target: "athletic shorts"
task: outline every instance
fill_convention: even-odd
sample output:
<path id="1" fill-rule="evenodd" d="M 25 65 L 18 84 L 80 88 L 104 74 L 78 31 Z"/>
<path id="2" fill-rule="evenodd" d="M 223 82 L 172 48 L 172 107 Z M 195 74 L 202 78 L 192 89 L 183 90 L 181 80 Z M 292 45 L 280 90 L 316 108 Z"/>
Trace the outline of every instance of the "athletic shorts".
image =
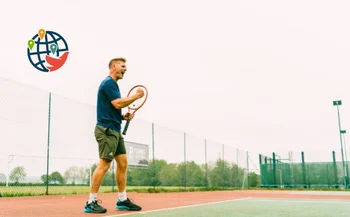
<path id="1" fill-rule="evenodd" d="M 126 154 L 126 150 L 124 140 L 124 138 L 121 133 L 109 128 L 104 127 L 99 125 L 96 125 L 94 133 L 95 135 L 96 140 L 98 144 L 99 157 L 107 160 L 112 161 L 113 160 L 115 156 L 122 154 Z"/>

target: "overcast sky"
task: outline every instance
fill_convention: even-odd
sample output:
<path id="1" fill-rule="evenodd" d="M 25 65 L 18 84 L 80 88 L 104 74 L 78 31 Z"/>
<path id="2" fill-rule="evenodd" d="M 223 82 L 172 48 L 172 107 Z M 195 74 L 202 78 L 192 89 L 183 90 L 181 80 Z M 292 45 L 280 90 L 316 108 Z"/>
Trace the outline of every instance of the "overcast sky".
<path id="1" fill-rule="evenodd" d="M 343 129 L 350 126 L 350 75 L 350 58 L 349 1 L 297 0 L 292 1 L 270 0 L 232 0 L 122 1 L 42 1 L 13 0 L 0 2 L 1 45 L 0 60 L 0 76 L 90 104 L 95 106 L 97 89 L 100 83 L 108 74 L 108 63 L 111 58 L 122 56 L 127 58 L 128 71 L 119 84 L 124 96 L 133 85 L 144 84 L 149 88 L 149 99 L 134 119 L 156 122 L 160 125 L 239 148 L 256 152 L 303 150 L 340 151 L 340 146 L 336 107 L 332 105 L 332 100 L 343 100 L 340 110 Z M 27 59 L 27 41 L 42 28 L 60 33 L 67 41 L 70 53 L 64 66 L 55 72 L 45 73 L 36 70 Z M 31 98 L 29 94 L 21 96 Z"/>

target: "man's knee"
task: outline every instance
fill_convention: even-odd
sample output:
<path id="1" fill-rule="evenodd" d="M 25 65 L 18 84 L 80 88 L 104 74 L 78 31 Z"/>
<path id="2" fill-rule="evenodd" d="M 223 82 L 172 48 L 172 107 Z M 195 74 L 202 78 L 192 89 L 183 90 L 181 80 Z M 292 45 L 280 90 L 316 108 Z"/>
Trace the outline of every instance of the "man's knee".
<path id="1" fill-rule="evenodd" d="M 120 155 L 116 157 L 117 165 L 117 169 L 122 171 L 126 171 L 128 166 L 128 160 L 126 154 L 124 155 L 125 154 L 121 155 Z"/>
<path id="2" fill-rule="evenodd" d="M 104 159 L 100 159 L 98 166 L 99 169 L 106 173 L 108 170 L 110 166 L 111 162 L 111 161 Z"/>

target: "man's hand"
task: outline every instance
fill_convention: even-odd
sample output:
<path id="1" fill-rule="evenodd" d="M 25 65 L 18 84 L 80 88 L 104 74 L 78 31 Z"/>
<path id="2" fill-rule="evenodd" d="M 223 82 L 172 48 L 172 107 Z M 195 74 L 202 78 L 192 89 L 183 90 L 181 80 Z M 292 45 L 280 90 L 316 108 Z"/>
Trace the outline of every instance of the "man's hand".
<path id="1" fill-rule="evenodd" d="M 144 91 L 140 88 L 138 88 L 135 95 L 139 98 L 142 98 L 144 95 Z"/>
<path id="2" fill-rule="evenodd" d="M 133 119 L 135 114 L 132 114 L 128 112 L 127 113 L 123 115 L 123 119 L 126 120 L 132 120 Z"/>

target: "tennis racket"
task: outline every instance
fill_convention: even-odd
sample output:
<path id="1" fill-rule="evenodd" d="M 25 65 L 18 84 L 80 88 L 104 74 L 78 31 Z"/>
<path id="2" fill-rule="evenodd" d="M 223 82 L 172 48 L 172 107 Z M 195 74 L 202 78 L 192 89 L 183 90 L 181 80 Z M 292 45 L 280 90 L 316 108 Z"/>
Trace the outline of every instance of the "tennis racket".
<path id="1" fill-rule="evenodd" d="M 137 110 L 138 110 L 144 105 L 146 101 L 148 96 L 148 92 L 146 87 L 142 85 L 136 85 L 130 90 L 127 96 L 128 97 L 136 94 L 136 93 L 139 88 L 143 90 L 144 94 L 144 96 L 143 97 L 136 100 L 131 104 L 128 107 L 128 112 L 131 114 L 135 114 Z M 127 120 L 127 121 L 122 134 L 125 135 L 128 129 L 130 122 L 130 120 Z"/>

